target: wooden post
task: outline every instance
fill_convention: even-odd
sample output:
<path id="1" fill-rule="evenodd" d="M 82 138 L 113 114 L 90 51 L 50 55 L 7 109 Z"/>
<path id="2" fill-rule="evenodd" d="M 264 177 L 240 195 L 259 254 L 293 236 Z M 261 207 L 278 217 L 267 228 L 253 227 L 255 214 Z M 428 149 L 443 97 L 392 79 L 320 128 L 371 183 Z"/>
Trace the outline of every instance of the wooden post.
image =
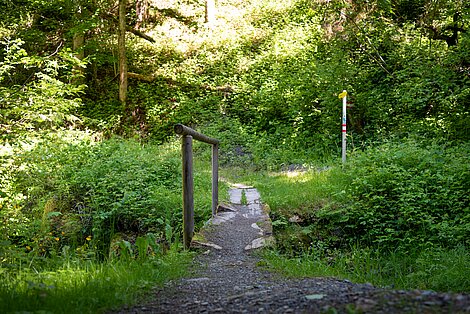
<path id="1" fill-rule="evenodd" d="M 188 249 L 190 246 L 194 231 L 194 202 L 193 195 L 194 191 L 193 184 L 193 167 L 192 144 L 192 136 L 188 135 L 184 135 L 182 139 L 182 165 L 183 187 L 183 240 L 185 249 Z"/>
<path id="2" fill-rule="evenodd" d="M 192 138 L 212 145 L 212 216 L 215 216 L 218 204 L 218 152 L 219 140 L 209 137 L 181 124 L 178 124 L 174 126 L 175 133 L 182 135 L 182 141 L 183 195 L 183 238 L 184 246 L 187 250 L 190 246 L 194 231 L 194 199 L 193 168 L 192 145 Z"/>
<path id="3" fill-rule="evenodd" d="M 212 216 L 213 218 L 216 214 L 218 203 L 218 144 L 213 144 L 212 147 Z"/>
<path id="4" fill-rule="evenodd" d="M 342 163 L 346 163 L 347 135 L 347 116 L 346 112 L 347 104 L 347 95 L 346 91 L 343 91 L 345 94 L 342 100 L 343 101 L 342 120 Z"/>

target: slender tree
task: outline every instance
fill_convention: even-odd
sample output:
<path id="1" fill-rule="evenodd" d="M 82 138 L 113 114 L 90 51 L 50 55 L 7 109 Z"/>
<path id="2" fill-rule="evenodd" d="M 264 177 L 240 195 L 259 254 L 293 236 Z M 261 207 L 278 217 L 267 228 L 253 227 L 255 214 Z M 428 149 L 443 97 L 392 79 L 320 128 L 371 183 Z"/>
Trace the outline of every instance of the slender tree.
<path id="1" fill-rule="evenodd" d="M 127 96 L 128 76 L 127 70 L 126 47 L 125 39 L 126 31 L 126 10 L 127 0 L 119 0 L 119 27 L 118 44 L 119 66 L 119 99 L 123 105 L 125 105 Z"/>
<path id="2" fill-rule="evenodd" d="M 136 24 L 135 29 L 139 29 L 143 26 L 145 26 L 145 24 L 149 16 L 149 12 L 150 2 L 149 0 L 136 0 L 135 6 L 136 10 Z"/>
<path id="3" fill-rule="evenodd" d="M 216 12 L 215 0 L 206 0 L 205 5 L 205 22 L 209 24 L 215 22 L 215 10 Z"/>

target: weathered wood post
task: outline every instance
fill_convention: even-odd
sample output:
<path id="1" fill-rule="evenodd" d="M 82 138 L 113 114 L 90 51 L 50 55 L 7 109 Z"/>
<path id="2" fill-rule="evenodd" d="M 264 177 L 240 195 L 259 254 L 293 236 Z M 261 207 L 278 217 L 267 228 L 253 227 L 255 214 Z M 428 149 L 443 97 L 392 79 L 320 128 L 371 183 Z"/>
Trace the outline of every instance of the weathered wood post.
<path id="1" fill-rule="evenodd" d="M 215 216 L 218 204 L 218 151 L 219 141 L 209 137 L 181 124 L 178 124 L 174 126 L 175 133 L 182 135 L 182 165 L 183 187 L 183 240 L 185 248 L 189 248 L 194 232 L 194 193 L 193 170 L 192 138 L 212 145 L 212 215 Z"/>
<path id="2" fill-rule="evenodd" d="M 218 148 L 219 144 L 213 144 L 212 147 L 212 216 L 213 218 L 216 214 L 218 203 Z"/>
<path id="3" fill-rule="evenodd" d="M 194 231 L 194 201 L 193 166 L 192 143 L 192 135 L 184 135 L 182 139 L 182 176 L 183 208 L 183 240 L 185 248 L 189 248 Z"/>

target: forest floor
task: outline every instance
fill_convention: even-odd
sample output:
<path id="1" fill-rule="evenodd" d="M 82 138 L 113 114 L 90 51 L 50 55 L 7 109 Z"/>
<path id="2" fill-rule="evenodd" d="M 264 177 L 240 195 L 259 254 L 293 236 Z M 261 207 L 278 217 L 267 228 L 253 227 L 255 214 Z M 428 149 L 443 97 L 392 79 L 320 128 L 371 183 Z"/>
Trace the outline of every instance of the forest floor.
<path id="1" fill-rule="evenodd" d="M 195 236 L 192 246 L 200 252 L 195 259 L 191 277 L 168 283 L 162 288 L 157 288 L 152 296 L 145 304 L 121 309 L 118 313 L 389 313 L 470 313 L 470 295 L 439 293 L 431 291 L 414 290 L 410 291 L 383 289 L 367 284 L 356 284 L 349 281 L 332 278 L 312 278 L 298 279 L 286 278 L 279 274 L 271 272 L 259 265 L 260 258 L 255 249 L 272 241 L 272 226 L 268 215 L 260 202 L 259 194 L 255 188 L 236 184 L 230 191 L 231 204 L 222 206 L 218 215 L 209 221 L 200 233 Z"/>

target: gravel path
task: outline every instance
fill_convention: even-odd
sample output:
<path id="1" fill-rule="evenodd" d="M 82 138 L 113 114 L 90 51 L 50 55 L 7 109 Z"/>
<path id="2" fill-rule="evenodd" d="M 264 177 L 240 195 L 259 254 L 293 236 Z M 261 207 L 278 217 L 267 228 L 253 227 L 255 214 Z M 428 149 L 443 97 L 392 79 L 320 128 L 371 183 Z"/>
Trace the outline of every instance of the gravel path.
<path id="1" fill-rule="evenodd" d="M 470 295 L 436 293 L 429 291 L 401 291 L 380 289 L 368 284 L 355 284 L 348 281 L 331 278 L 287 279 L 256 266 L 259 261 L 254 248 L 271 240 L 271 227 L 269 218 L 259 202 L 259 194 L 254 188 L 243 186 L 236 186 L 230 191 L 232 204 L 222 207 L 226 209 L 208 223 L 193 245 L 200 248 L 201 253 L 196 258 L 192 277 L 169 283 L 163 288 L 156 291 L 152 301 L 144 305 L 123 309 L 118 313 L 470 313 Z M 241 205 L 243 192 L 248 205 Z"/>

